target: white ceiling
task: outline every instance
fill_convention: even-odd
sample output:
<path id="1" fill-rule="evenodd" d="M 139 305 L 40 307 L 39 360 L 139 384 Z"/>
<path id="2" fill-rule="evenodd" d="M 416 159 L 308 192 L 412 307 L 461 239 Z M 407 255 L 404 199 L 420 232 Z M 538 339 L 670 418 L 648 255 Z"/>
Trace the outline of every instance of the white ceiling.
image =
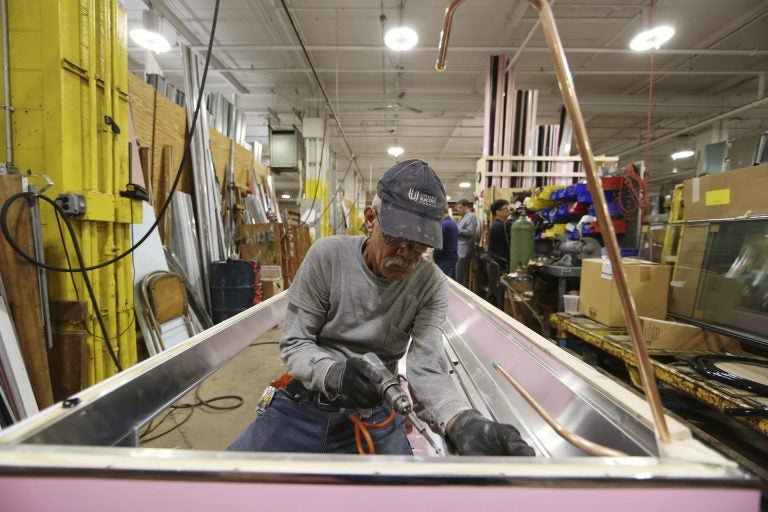
<path id="1" fill-rule="evenodd" d="M 394 161 L 385 152 L 394 142 L 406 148 L 402 158 L 424 158 L 439 172 L 453 198 L 466 195 L 457 188 L 458 181 L 470 181 L 482 149 L 484 66 L 488 54 L 519 54 L 515 64 L 517 89 L 539 89 L 539 124 L 557 123 L 562 102 L 535 10 L 524 0 L 465 0 L 455 15 L 445 73 L 434 71 L 443 13 L 450 0 L 284 0 L 340 122 L 358 167 L 366 181 L 371 169 L 374 179 Z M 645 158 L 646 149 L 651 56 L 628 51 L 628 41 L 654 17 L 657 23 L 673 24 L 678 33 L 653 59 L 653 101 L 649 169 L 655 179 L 672 174 L 671 150 L 731 138 L 754 135 L 768 130 L 768 99 L 765 95 L 765 76 L 768 69 L 768 0 L 659 0 L 652 15 L 652 0 L 557 0 L 553 8 L 595 154 L 620 155 L 622 164 Z M 247 139 L 260 141 L 268 152 L 266 123 L 271 110 L 274 128 L 287 128 L 300 123 L 298 116 L 323 117 L 324 101 L 281 0 L 222 0 L 207 90 L 237 96 L 238 105 L 247 117 Z M 211 28 L 215 0 L 151 0 L 152 8 L 165 17 L 165 29 L 173 43 L 184 42 L 203 53 Z M 401 23 L 415 29 L 421 38 L 416 49 L 396 54 L 383 46 L 383 31 Z M 177 48 L 155 57 L 168 82 L 183 85 L 181 55 Z M 351 155 L 338 127 L 329 133 L 340 171 L 346 169 Z M 144 0 L 124 0 L 130 29 L 140 24 Z M 129 41 L 129 65 L 132 72 L 143 73 L 146 53 Z M 678 162 L 679 176 L 691 173 L 700 155 L 696 158 Z M 277 188 L 291 188 L 293 182 L 282 178 Z M 395 107 L 398 103 L 421 111 Z"/>

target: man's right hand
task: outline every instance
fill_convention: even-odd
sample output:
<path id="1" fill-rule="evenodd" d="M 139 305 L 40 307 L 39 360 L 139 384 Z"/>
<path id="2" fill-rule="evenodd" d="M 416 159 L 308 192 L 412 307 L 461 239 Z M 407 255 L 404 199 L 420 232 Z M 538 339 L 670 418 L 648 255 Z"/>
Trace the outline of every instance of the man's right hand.
<path id="1" fill-rule="evenodd" d="M 382 401 L 378 388 L 381 377 L 370 364 L 360 358 L 351 358 L 344 362 L 334 363 L 330 368 L 326 377 L 325 384 L 326 388 L 330 393 L 341 396 L 342 402 L 347 406 L 359 408 L 372 408 L 378 406 Z"/>

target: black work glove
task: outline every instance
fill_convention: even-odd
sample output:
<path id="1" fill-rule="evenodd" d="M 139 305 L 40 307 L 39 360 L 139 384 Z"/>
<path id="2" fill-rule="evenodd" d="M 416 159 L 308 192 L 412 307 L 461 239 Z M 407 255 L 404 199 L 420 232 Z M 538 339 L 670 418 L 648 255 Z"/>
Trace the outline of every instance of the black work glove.
<path id="1" fill-rule="evenodd" d="M 330 393 L 341 397 L 341 401 L 345 406 L 368 409 L 378 406 L 382 401 L 378 388 L 381 378 L 372 365 L 360 358 L 351 358 L 344 362 L 334 363 L 330 368 L 325 380 L 325 387 Z"/>
<path id="2" fill-rule="evenodd" d="M 518 430 L 514 426 L 488 420 L 475 410 L 466 410 L 457 416 L 446 435 L 450 445 L 454 447 L 456 452 L 460 455 L 500 455 L 531 456 L 535 455 L 533 448 L 522 439 Z"/>

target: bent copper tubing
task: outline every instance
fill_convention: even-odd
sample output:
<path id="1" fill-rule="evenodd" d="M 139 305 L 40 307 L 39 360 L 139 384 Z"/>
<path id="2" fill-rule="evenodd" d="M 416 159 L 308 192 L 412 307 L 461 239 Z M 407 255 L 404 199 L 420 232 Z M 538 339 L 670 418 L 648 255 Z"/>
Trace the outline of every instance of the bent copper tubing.
<path id="1" fill-rule="evenodd" d="M 453 18 L 453 14 L 458 7 L 464 0 L 452 0 L 451 4 L 445 10 L 442 29 L 440 35 L 440 39 L 438 47 L 438 59 L 436 65 L 436 71 L 443 71 L 445 68 L 446 56 L 447 50 Z"/>
<path id="2" fill-rule="evenodd" d="M 629 456 L 625 453 L 590 441 L 568 430 L 560 424 L 528 393 L 498 362 L 494 361 L 492 364 L 494 368 L 502 374 L 518 392 L 549 425 L 555 432 L 568 442 L 592 455 L 599 456 Z"/>
<path id="3" fill-rule="evenodd" d="M 614 227 L 609 214 L 597 168 L 576 94 L 571 74 L 550 6 L 546 0 L 528 0 L 538 11 L 543 32 L 547 41 L 564 103 L 572 121 L 574 133 L 585 170 L 588 186 L 594 202 L 599 225 L 606 228 L 603 239 L 607 249 L 629 334 L 632 342 L 644 392 L 649 403 L 659 440 L 664 443 L 670 443 L 669 431 L 665 419 L 657 385 L 646 347 L 641 336 L 642 330 L 633 298 L 629 290 L 627 277 L 622 261 Z M 444 70 L 453 13 L 464 0 L 453 0 L 445 11 L 436 70 Z"/>

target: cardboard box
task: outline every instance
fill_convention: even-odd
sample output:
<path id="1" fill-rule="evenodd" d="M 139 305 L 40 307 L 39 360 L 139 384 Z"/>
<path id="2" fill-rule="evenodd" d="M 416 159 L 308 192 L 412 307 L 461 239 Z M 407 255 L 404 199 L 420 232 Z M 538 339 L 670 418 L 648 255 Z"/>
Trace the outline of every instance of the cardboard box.
<path id="1" fill-rule="evenodd" d="M 741 352 L 741 343 L 729 337 L 711 332 L 692 325 L 656 319 L 641 317 L 643 337 L 648 348 L 670 350 L 701 351 L 730 352 Z"/>
<path id="2" fill-rule="evenodd" d="M 684 181 L 684 201 L 683 218 L 688 221 L 697 220 L 730 218 L 746 215 L 757 215 L 768 214 L 768 197 L 765 193 L 768 188 L 768 163 L 757 166 L 689 179 Z"/>
<path id="3" fill-rule="evenodd" d="M 266 279 L 262 278 L 261 282 L 262 286 L 262 299 L 265 300 L 274 296 L 280 293 L 284 290 L 284 282 L 283 278 L 275 279 Z"/>
<path id="4" fill-rule="evenodd" d="M 626 324 L 617 288 L 609 259 L 583 259 L 581 275 L 579 313 L 607 326 L 622 327 Z M 667 313 L 668 293 L 671 267 L 639 259 L 623 258 L 623 262 L 628 281 L 630 292 L 635 302 L 637 313 L 642 316 L 662 319 L 666 318 Z"/>

